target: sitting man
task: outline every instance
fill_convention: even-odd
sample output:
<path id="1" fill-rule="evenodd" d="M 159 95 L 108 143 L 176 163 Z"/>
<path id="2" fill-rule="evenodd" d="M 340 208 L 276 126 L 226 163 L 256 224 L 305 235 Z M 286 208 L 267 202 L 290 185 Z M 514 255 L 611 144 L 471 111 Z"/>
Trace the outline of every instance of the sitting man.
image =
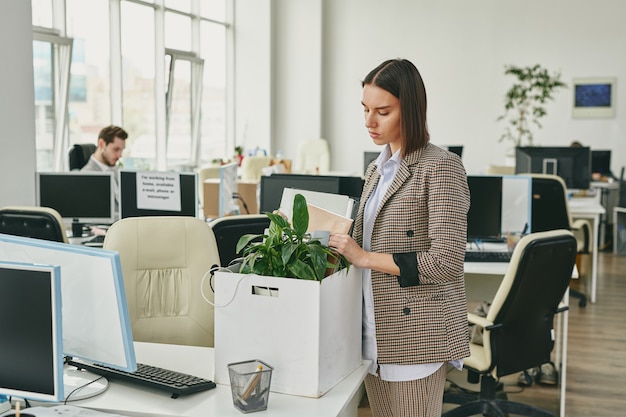
<path id="1" fill-rule="evenodd" d="M 122 155 L 128 135 L 126 131 L 120 127 L 112 125 L 103 128 L 99 133 L 98 139 L 97 148 L 81 171 L 113 171 L 117 188 L 115 202 L 115 212 L 119 215 L 119 204 L 118 200 L 119 190 L 119 166 L 118 162 Z"/>

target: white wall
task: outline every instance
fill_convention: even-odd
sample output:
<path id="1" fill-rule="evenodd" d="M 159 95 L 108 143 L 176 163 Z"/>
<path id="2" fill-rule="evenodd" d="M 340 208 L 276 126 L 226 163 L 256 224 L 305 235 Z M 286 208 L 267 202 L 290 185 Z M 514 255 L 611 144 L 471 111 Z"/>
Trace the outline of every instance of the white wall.
<path id="1" fill-rule="evenodd" d="M 543 129 L 536 131 L 535 138 L 539 145 L 568 146 L 573 139 L 595 148 L 612 148 L 612 169 L 617 174 L 626 161 L 626 126 L 625 93 L 626 57 L 623 52 L 626 44 L 626 26 L 622 23 L 626 12 L 626 2 L 619 0 L 601 0 L 591 3 L 585 0 L 530 0 L 522 2 L 495 0 L 392 0 L 385 2 L 370 0 L 323 0 L 322 20 L 317 23 L 315 14 L 308 20 L 308 3 L 304 0 L 296 0 L 293 5 L 274 15 L 273 25 L 283 37 L 298 37 L 304 51 L 310 39 L 299 30 L 283 31 L 295 24 L 321 30 L 323 40 L 320 60 L 323 69 L 320 88 L 314 75 L 294 88 L 281 87 L 281 79 L 274 79 L 273 128 L 273 151 L 280 148 L 290 157 L 294 139 L 315 133 L 316 113 L 301 99 L 321 88 L 321 134 L 331 141 L 331 169 L 362 173 L 362 150 L 376 150 L 367 134 L 362 117 L 360 79 L 384 59 L 400 57 L 411 59 L 420 70 L 426 84 L 429 102 L 429 123 L 432 141 L 437 144 L 461 144 L 465 146 L 463 159 L 469 173 L 482 173 L 489 163 L 503 164 L 510 144 L 497 142 L 505 126 L 495 119 L 502 113 L 504 95 L 513 80 L 504 75 L 504 66 L 511 64 L 525 66 L 539 63 L 552 71 L 559 71 L 570 88 L 558 92 L 556 100 L 548 104 L 548 115 L 543 121 Z M 572 114 L 572 78 L 608 76 L 617 78 L 616 117 L 609 119 L 573 119 Z M 274 52 L 272 74 L 293 74 L 303 69 L 292 49 Z M 317 67 L 314 54 L 307 63 Z M 289 117 L 283 117 L 283 109 L 290 109 Z M 303 118 L 311 118 L 308 124 L 302 124 Z M 281 5 L 288 0 L 278 0 L 274 4 Z"/>
<path id="2" fill-rule="evenodd" d="M 0 139 L 0 147 L 2 155 L 0 159 L 0 207 L 8 205 L 35 205 L 35 178 L 34 174 L 36 167 L 34 90 L 33 83 L 31 2 L 22 0 L 3 0 L 0 15 L 0 54 L 4 59 L 0 71 Z"/>

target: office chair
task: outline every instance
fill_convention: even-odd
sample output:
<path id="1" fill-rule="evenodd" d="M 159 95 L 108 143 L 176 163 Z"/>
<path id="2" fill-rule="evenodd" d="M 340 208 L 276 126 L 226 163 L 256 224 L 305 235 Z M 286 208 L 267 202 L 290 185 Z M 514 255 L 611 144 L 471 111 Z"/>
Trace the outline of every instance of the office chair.
<path id="1" fill-rule="evenodd" d="M 28 206 L 7 206 L 0 209 L 0 233 L 18 236 L 35 238 L 65 243 L 69 243 L 61 215 L 54 209 L 48 207 Z"/>
<path id="2" fill-rule="evenodd" d="M 265 229 L 269 227 L 270 221 L 269 217 L 264 214 L 242 214 L 244 215 L 227 216 L 214 219 L 209 224 L 214 233 L 217 244 L 221 266 L 227 266 L 241 254 L 236 252 L 236 246 L 240 237 L 246 234 L 263 234 Z"/>
<path id="3" fill-rule="evenodd" d="M 117 221 L 108 229 L 102 248 L 119 252 L 121 262 L 129 314 L 134 340 L 138 341 L 212 347 L 214 343 L 214 309 L 203 297 L 213 302 L 213 294 L 209 284 L 209 270 L 220 262 L 215 237 L 211 228 L 202 219 L 185 216 L 156 216 L 152 217 L 130 217 Z"/>
<path id="4" fill-rule="evenodd" d="M 273 158 L 270 156 L 247 156 L 242 159 L 240 169 L 240 174 L 241 180 L 246 181 L 259 181 L 262 174 L 262 170 L 267 167 L 272 163 Z"/>
<path id="5" fill-rule="evenodd" d="M 86 165 L 90 158 L 97 148 L 95 144 L 88 143 L 86 144 L 75 144 L 69 151 L 69 170 L 79 170 Z"/>
<path id="6" fill-rule="evenodd" d="M 572 220 L 569 208 L 566 185 L 562 178 L 556 175 L 542 174 L 528 174 L 532 177 L 531 232 L 538 232 L 559 229 L 566 229 L 573 232 L 577 242 L 577 249 L 579 254 L 589 254 L 592 247 L 591 242 L 592 233 L 589 221 L 582 219 Z M 572 289 L 569 294 L 579 299 L 579 306 L 586 307 L 587 299 L 585 294 Z"/>
<path id="7" fill-rule="evenodd" d="M 454 392 L 445 392 L 443 402 L 460 405 L 444 413 L 444 417 L 453 417 L 479 415 L 492 416 L 504 416 L 508 414 L 531 416 L 554 416 L 551 412 L 526 404 L 518 403 L 502 398 L 497 392 L 498 378 L 549 362 L 554 343 L 554 332 L 553 323 L 555 314 L 568 309 L 559 305 L 569 285 L 576 257 L 576 240 L 569 230 L 555 230 L 545 232 L 532 233 L 523 237 L 516 246 L 506 273 L 497 291 L 486 317 L 468 313 L 468 321 L 483 328 L 483 345 L 470 343 L 471 356 L 464 359 L 464 367 L 468 372 L 468 381 L 472 383 L 480 382 L 480 393 Z"/>
<path id="8" fill-rule="evenodd" d="M 299 143 L 297 157 L 295 164 L 295 167 L 298 173 L 315 174 L 319 173 L 321 174 L 328 173 L 330 169 L 330 154 L 328 140 L 321 138 L 317 139 L 308 139 Z"/>

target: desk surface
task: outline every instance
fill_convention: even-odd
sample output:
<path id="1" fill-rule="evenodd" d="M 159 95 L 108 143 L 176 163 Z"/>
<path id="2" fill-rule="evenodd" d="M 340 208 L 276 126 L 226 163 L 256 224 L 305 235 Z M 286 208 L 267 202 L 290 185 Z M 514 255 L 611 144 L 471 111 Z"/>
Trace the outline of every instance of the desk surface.
<path id="1" fill-rule="evenodd" d="M 137 385 L 113 380 L 109 384 L 109 388 L 102 394 L 92 398 L 71 403 L 74 405 L 131 416 L 191 416 L 195 417 L 220 416 L 234 416 L 241 417 L 242 413 L 234 407 L 229 386 L 218 384 L 215 389 L 174 399 L 162 391 L 148 390 Z M 365 361 L 362 365 L 346 377 L 322 397 L 317 399 L 282 394 L 270 392 L 267 411 L 260 413 L 267 416 L 291 417 L 297 415 L 301 417 L 339 416 L 357 393 L 367 373 L 369 361 Z M 135 342 L 136 355 L 138 362 L 154 365 L 207 378 L 213 379 L 214 349 L 210 348 Z"/>

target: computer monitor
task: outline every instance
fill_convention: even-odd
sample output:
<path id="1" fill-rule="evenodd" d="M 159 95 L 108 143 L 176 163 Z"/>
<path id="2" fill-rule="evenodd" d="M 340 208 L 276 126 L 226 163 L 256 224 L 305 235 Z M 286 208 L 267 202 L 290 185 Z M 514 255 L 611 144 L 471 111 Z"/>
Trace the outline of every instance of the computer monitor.
<path id="1" fill-rule="evenodd" d="M 102 364 L 123 370 L 136 371 L 136 361 L 119 253 L 103 249 L 8 235 L 0 234 L 0 261 L 8 261 L 59 266 L 61 273 L 63 352 L 68 357 L 89 362 Z M 72 394 L 73 398 L 97 394 L 97 391 Z M 24 293 L 28 300 L 27 305 L 31 305 L 30 297 L 34 291 L 30 290 Z M 76 374 L 69 382 L 66 377 L 65 383 L 76 383 Z M 66 396 L 74 390 L 65 389 Z M 87 390 L 98 388 L 92 384 Z"/>
<path id="2" fill-rule="evenodd" d="M 345 195 L 359 201 L 364 183 L 364 179 L 360 177 L 340 176 L 314 175 L 299 174 L 273 174 L 269 176 L 262 176 L 260 184 L 260 213 L 271 212 L 280 207 L 284 187 L 305 190 Z"/>
<path id="3" fill-rule="evenodd" d="M 82 224 L 96 224 L 100 223 L 111 224 L 116 220 L 115 205 L 116 184 L 113 172 L 89 172 L 76 171 L 72 172 L 36 172 L 36 202 L 38 206 L 49 207 L 58 211 L 62 218 L 72 225 L 73 235 L 77 237 L 82 236 Z"/>
<path id="4" fill-rule="evenodd" d="M 198 197 L 197 174 L 186 172 L 139 171 L 121 170 L 120 175 L 120 218 L 147 216 L 186 216 L 197 217 L 199 202 Z"/>
<path id="5" fill-rule="evenodd" d="M 461 158 L 462 158 L 463 149 L 463 145 L 451 145 L 449 146 L 445 146 L 445 147 L 447 150 L 456 154 Z"/>
<path id="6" fill-rule="evenodd" d="M 230 163 L 220 166 L 219 172 L 220 176 L 219 191 L 219 210 L 218 215 L 221 217 L 228 215 L 238 214 L 239 210 L 239 206 L 237 198 L 239 198 L 238 192 L 237 173 L 238 163 Z"/>
<path id="7" fill-rule="evenodd" d="M 365 173 L 370 163 L 376 160 L 380 154 L 380 151 L 366 151 L 362 154 L 364 155 L 364 159 L 363 172 Z"/>
<path id="8" fill-rule="evenodd" d="M 60 267 L 56 266 L 49 266 L 9 262 L 0 262 L 0 321 L 3 334 L 0 338 L 0 394 L 36 401 L 61 401 L 64 397 L 63 370 Z"/>
<path id="9" fill-rule="evenodd" d="M 502 218 L 502 176 L 496 176 L 468 175 L 467 180 L 470 193 L 470 207 L 467 218 L 467 237 L 468 241 L 500 241 L 503 237 L 501 232 Z"/>
<path id="10" fill-rule="evenodd" d="M 501 232 L 503 237 L 509 234 L 519 235 L 531 232 L 532 206 L 532 177 L 523 175 L 502 175 L 502 207 Z"/>
<path id="11" fill-rule="evenodd" d="M 590 187 L 591 175 L 591 153 L 589 147 L 516 147 L 516 160 L 515 173 L 539 173 L 557 175 L 563 179 L 568 189 L 587 189 Z"/>
<path id="12" fill-rule="evenodd" d="M 611 167 L 611 150 L 591 150 L 591 170 L 592 174 L 599 174 L 602 176 L 612 176 Z"/>

